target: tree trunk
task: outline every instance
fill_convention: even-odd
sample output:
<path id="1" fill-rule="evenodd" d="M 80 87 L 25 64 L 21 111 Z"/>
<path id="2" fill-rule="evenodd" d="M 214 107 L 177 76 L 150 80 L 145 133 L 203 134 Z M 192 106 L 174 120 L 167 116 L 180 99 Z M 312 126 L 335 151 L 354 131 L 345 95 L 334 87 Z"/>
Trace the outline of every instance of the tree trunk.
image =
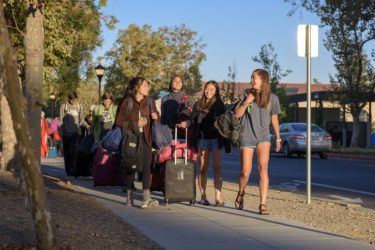
<path id="1" fill-rule="evenodd" d="M 43 71 L 44 53 L 43 49 L 44 35 L 42 9 L 35 5 L 28 4 L 29 8 L 27 11 L 26 26 L 26 33 L 24 38 L 25 52 L 25 94 L 28 105 L 28 118 L 32 140 L 38 161 L 40 162 L 41 128 L 41 113 L 42 97 L 43 75 Z"/>
<path id="2" fill-rule="evenodd" d="M 1 131 L 3 143 L 1 162 L 1 169 L 6 170 L 13 170 L 17 173 L 19 173 L 19 170 L 22 168 L 20 159 L 21 157 L 20 152 L 18 148 L 15 134 L 13 122 L 11 118 L 11 115 L 8 101 L 5 97 L 3 91 L 1 91 L 1 101 L 0 105 L 1 111 Z M 0 84 L 1 85 L 4 83 Z"/>
<path id="3" fill-rule="evenodd" d="M 356 149 L 354 148 L 358 148 L 359 144 L 360 125 L 359 120 L 359 113 L 356 113 L 352 112 L 353 120 L 353 130 L 351 140 L 351 148 Z"/>
<path id="4" fill-rule="evenodd" d="M 14 49 L 12 48 L 3 12 L 3 0 L 0 0 L 0 76 L 5 85 L 5 92 L 9 105 L 14 126 L 16 136 L 22 156 L 23 169 L 25 174 L 35 227 L 37 243 L 39 249 L 55 249 L 54 235 L 51 226 L 51 216 L 46 207 L 46 195 L 44 189 L 43 180 L 38 162 L 40 155 L 36 158 L 35 147 L 32 141 L 28 122 L 26 114 L 26 101 L 22 94 L 18 81 L 16 54 Z"/>

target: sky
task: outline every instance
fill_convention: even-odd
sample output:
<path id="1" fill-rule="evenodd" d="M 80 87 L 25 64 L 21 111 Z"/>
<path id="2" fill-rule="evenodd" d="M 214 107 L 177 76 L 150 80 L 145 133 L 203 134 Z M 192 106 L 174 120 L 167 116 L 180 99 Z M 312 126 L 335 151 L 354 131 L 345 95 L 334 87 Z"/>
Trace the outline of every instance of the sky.
<path id="1" fill-rule="evenodd" d="M 207 46 L 203 50 L 207 57 L 200 67 L 203 81 L 214 80 L 219 81 L 228 80 L 228 66 L 236 67 L 237 75 L 235 80 L 241 82 L 249 81 L 252 71 L 262 66 L 252 61 L 252 57 L 258 56 L 262 45 L 267 44 L 271 42 L 278 56 L 277 59 L 283 71 L 289 69 L 293 72 L 280 80 L 284 83 L 301 83 L 306 82 L 306 58 L 297 56 L 297 25 L 302 24 L 320 25 L 320 20 L 316 16 L 305 11 L 299 11 L 291 17 L 286 16 L 292 5 L 281 0 L 135 0 L 108 0 L 106 8 L 102 8 L 101 12 L 105 15 L 114 15 L 119 21 L 114 31 L 109 30 L 103 25 L 102 32 L 103 46 L 95 51 L 94 58 L 102 56 L 113 47 L 120 29 L 125 29 L 131 24 L 143 25 L 148 24 L 155 30 L 162 26 L 179 26 L 183 23 L 189 28 L 197 32 Z M 319 48 L 318 57 L 312 58 L 311 63 L 311 79 L 316 79 L 321 83 L 329 83 L 329 74 L 334 75 L 335 71 L 331 54 L 323 45 L 325 29 L 319 28 Z M 105 67 L 105 61 L 101 62 Z"/>

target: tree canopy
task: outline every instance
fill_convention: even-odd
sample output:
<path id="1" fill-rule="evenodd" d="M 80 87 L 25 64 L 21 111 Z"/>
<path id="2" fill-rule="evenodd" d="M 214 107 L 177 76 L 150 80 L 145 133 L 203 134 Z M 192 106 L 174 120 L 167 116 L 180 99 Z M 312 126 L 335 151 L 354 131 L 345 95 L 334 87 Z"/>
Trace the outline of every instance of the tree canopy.
<path id="1" fill-rule="evenodd" d="M 359 117 L 360 113 L 370 99 L 370 95 L 374 93 L 375 83 L 375 72 L 373 63 L 375 59 L 375 50 L 373 46 L 370 52 L 370 43 L 375 41 L 375 0 L 343 0 L 339 1 L 331 0 L 322 1 L 316 0 L 283 0 L 291 3 L 293 8 L 289 14 L 293 14 L 298 8 L 302 7 L 308 11 L 316 14 L 321 19 L 321 26 L 327 28 L 326 35 L 324 42 L 325 47 L 331 52 L 335 67 L 337 72 L 331 77 L 331 81 L 335 90 L 334 100 L 338 102 L 342 105 L 348 105 L 350 113 L 352 114 L 354 121 L 354 125 L 351 146 L 358 147 L 359 131 Z"/>
<path id="2" fill-rule="evenodd" d="M 135 24 L 130 24 L 127 29 L 119 31 L 118 38 L 114 46 L 110 51 L 105 54 L 110 63 L 106 71 L 106 89 L 118 96 L 122 95 L 126 87 L 125 84 L 129 78 L 139 76 L 145 77 L 151 84 L 151 91 L 154 92 L 159 89 L 168 86 L 171 77 L 176 74 L 181 75 L 184 81 L 185 90 L 195 90 L 201 86 L 201 75 L 199 69 L 200 64 L 206 57 L 202 50 L 206 45 L 202 43 L 202 37 L 197 37 L 197 32 L 191 30 L 184 25 L 171 27 L 161 27 L 157 30 L 153 30 L 151 25 L 145 25 L 141 27 Z"/>
<path id="3" fill-rule="evenodd" d="M 54 1 L 45 1 L 43 7 L 44 26 L 45 38 L 44 55 L 45 57 L 43 74 L 44 72 L 43 95 L 45 100 L 48 99 L 49 93 L 54 92 L 57 96 L 57 103 L 66 96 L 69 91 L 77 89 L 79 85 L 80 80 L 89 74 L 93 74 L 93 66 L 91 54 L 97 46 L 101 45 L 102 41 L 100 37 L 101 29 L 101 19 L 103 17 L 105 24 L 112 29 L 117 20 L 112 17 L 105 16 L 99 12 L 99 6 L 105 6 L 107 1 L 101 0 L 98 7 L 93 0 L 86 1 L 66 0 L 56 0 Z M 25 51 L 23 42 L 26 22 L 25 12 L 27 8 L 27 1 L 4 0 L 4 8 L 5 16 L 10 33 L 12 44 L 16 48 L 18 61 L 20 69 L 21 78 L 24 79 L 25 65 L 25 60 L 24 55 Z"/>

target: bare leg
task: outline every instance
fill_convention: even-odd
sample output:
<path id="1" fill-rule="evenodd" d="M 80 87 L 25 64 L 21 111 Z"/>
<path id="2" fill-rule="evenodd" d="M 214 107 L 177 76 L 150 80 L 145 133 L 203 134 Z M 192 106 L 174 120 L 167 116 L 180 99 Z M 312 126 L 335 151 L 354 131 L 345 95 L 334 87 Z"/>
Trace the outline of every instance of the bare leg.
<path id="1" fill-rule="evenodd" d="M 260 204 L 266 204 L 266 201 L 269 184 L 268 167 L 270 151 L 270 144 L 266 143 L 262 143 L 257 146 L 257 152 L 258 166 L 259 178 L 260 198 Z"/>
<path id="2" fill-rule="evenodd" d="M 248 182 L 250 175 L 252 167 L 252 161 L 254 150 L 253 148 L 243 148 L 245 149 L 240 149 L 241 161 L 241 172 L 239 176 L 239 190 L 236 198 L 235 203 L 236 208 L 241 209 L 243 208 L 244 192 L 244 190 Z"/>
<path id="3" fill-rule="evenodd" d="M 253 148 L 243 148 L 245 149 L 240 149 L 241 165 L 241 172 L 239 176 L 239 192 L 242 194 L 247 184 L 251 173 L 252 167 L 252 161 L 254 150 Z"/>
<path id="4" fill-rule="evenodd" d="M 201 194 L 201 200 L 204 199 L 206 199 L 206 190 L 207 174 L 209 166 L 209 151 L 201 149 L 199 149 L 199 160 L 200 172 L 198 177 L 198 181 L 199 187 Z"/>
<path id="5" fill-rule="evenodd" d="M 221 169 L 222 155 L 222 151 L 219 149 L 214 149 L 216 150 L 212 150 L 213 167 L 214 177 L 215 197 L 216 202 L 222 202 L 221 197 L 222 180 Z"/>

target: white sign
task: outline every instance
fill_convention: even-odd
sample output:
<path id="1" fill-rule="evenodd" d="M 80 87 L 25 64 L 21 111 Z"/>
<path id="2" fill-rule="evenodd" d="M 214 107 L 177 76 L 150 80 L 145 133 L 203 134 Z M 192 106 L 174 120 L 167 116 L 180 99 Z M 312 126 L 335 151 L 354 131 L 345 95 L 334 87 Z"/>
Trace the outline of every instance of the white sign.
<path id="1" fill-rule="evenodd" d="M 298 45 L 298 56 L 303 57 L 307 57 L 308 52 L 306 46 L 306 41 L 308 38 L 307 29 L 307 25 L 298 25 L 297 39 Z M 310 50 L 311 56 L 312 57 L 317 57 L 318 55 L 318 26 L 316 25 L 310 25 L 311 29 L 310 40 L 311 41 L 310 46 L 311 52 Z"/>

